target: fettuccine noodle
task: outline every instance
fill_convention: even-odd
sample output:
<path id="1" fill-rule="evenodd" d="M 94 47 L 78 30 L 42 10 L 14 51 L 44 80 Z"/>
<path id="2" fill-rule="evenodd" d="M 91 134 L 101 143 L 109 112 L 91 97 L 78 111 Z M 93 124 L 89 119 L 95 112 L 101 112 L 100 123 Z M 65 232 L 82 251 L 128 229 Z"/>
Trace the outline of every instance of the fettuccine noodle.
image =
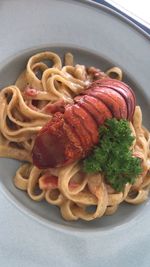
<path id="1" fill-rule="evenodd" d="M 136 180 L 134 184 L 126 184 L 123 192 L 116 192 L 111 186 L 106 183 L 105 178 L 102 174 L 88 175 L 82 172 L 82 162 L 75 162 L 67 166 L 53 169 L 40 170 L 32 164 L 32 160 L 31 153 L 36 135 L 45 123 L 51 119 L 53 115 L 49 112 L 49 106 L 63 99 L 67 103 L 71 103 L 74 97 L 83 91 L 96 77 L 100 78 L 107 75 L 114 76 L 117 80 L 122 80 L 122 70 L 115 66 L 104 73 L 98 70 L 93 67 L 87 68 L 83 65 L 73 65 L 73 55 L 68 52 L 65 56 L 65 63 L 63 66 L 61 58 L 56 54 L 51 52 L 42 52 L 31 57 L 28 61 L 26 68 L 16 81 L 15 85 L 8 86 L 0 91 L 0 156 L 12 158 L 26 162 L 18 169 L 14 178 L 14 183 L 17 188 L 26 192 L 33 201 L 40 201 L 45 199 L 49 204 L 59 206 L 63 218 L 67 220 L 76 220 L 80 218 L 89 221 L 101 216 L 113 214 L 123 201 L 133 204 L 139 204 L 147 199 L 150 187 L 150 134 L 148 130 L 142 126 L 142 113 L 140 107 L 136 105 L 133 121 L 130 125 L 132 132 L 135 137 L 133 145 L 133 154 L 141 159 L 143 172 Z M 42 183 L 51 175 L 55 178 L 49 183 Z"/>

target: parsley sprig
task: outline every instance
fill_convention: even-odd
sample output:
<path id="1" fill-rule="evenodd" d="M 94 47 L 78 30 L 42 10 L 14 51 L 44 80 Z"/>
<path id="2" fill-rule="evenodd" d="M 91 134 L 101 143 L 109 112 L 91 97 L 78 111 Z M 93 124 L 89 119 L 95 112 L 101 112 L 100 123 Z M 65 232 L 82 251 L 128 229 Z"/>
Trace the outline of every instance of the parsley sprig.
<path id="1" fill-rule="evenodd" d="M 142 172 L 141 163 L 140 159 L 132 156 L 131 146 L 133 142 L 134 138 L 132 135 L 131 130 L 129 126 L 129 122 L 123 119 L 119 120 L 114 118 L 106 121 L 104 125 L 99 128 L 99 142 L 97 146 L 93 149 L 91 153 L 83 162 L 83 168 L 86 173 L 95 173 L 99 172 L 103 173 L 106 180 L 115 190 L 119 192 L 123 190 L 126 183 L 133 184 L 138 175 Z"/>

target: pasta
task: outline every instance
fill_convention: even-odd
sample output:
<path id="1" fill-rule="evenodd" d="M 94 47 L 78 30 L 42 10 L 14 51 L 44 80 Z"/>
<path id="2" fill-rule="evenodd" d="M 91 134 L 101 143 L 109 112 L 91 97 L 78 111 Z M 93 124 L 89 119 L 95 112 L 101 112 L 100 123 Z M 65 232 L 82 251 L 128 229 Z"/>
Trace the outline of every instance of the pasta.
<path id="1" fill-rule="evenodd" d="M 64 66 L 58 54 L 50 52 L 42 52 L 33 56 L 28 60 L 26 68 L 16 81 L 15 85 L 11 85 L 5 88 L 0 91 L 0 157 L 7 157 L 25 161 L 17 171 L 14 178 L 14 183 L 17 188 L 26 192 L 33 201 L 40 201 L 44 199 L 50 204 L 58 206 L 62 215 L 65 220 L 76 220 L 81 219 L 89 221 L 104 215 L 110 215 L 114 213 L 122 202 L 127 202 L 133 204 L 139 204 L 147 199 L 150 187 L 150 134 L 148 130 L 142 126 L 142 113 L 140 107 L 136 105 L 133 121 L 130 125 L 132 132 L 135 137 L 133 145 L 133 154 L 142 160 L 142 173 L 136 180 L 134 184 L 126 184 L 123 192 L 116 192 L 111 186 L 106 183 L 105 178 L 101 173 L 92 175 L 88 175 L 83 172 L 81 162 L 76 161 L 64 167 L 44 169 L 39 169 L 33 165 L 32 160 L 31 153 L 36 135 L 46 123 L 51 119 L 53 115 L 51 111 L 57 103 L 61 109 L 61 99 L 67 103 L 71 103 L 74 97 L 84 91 L 86 87 L 93 81 L 98 78 L 115 75 L 115 79 L 122 80 L 122 71 L 119 67 L 114 67 L 106 71 L 105 73 L 93 67 L 86 68 L 84 65 L 73 65 L 73 55 L 69 53 L 65 54 Z M 51 176 L 51 182 L 48 181 Z"/>

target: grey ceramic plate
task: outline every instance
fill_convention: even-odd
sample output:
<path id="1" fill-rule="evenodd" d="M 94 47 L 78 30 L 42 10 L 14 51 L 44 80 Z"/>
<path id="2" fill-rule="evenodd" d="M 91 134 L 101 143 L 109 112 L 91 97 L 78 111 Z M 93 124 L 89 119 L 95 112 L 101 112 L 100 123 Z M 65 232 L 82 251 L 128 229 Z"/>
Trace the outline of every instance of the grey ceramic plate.
<path id="1" fill-rule="evenodd" d="M 144 124 L 149 128 L 149 103 L 150 99 L 149 82 L 149 78 L 150 62 L 149 57 L 150 45 L 148 36 L 126 20 L 110 10 L 89 2 L 57 0 L 30 1 L 30 9 L 26 5 L 27 1 L 19 1 L 15 0 L 11 1 L 0 1 L 0 35 L 1 39 L 0 60 L 0 88 L 14 82 L 19 73 L 22 71 L 29 56 L 38 51 L 49 49 L 56 52 L 62 57 L 67 50 L 73 52 L 76 63 L 84 64 L 89 66 L 93 65 L 104 70 L 114 65 L 120 66 L 124 71 L 124 80 L 130 84 L 134 89 L 136 93 L 138 103 L 142 106 L 143 112 Z M 26 194 L 16 189 L 12 182 L 12 178 L 19 164 L 16 160 L 0 159 L 0 188 L 13 203 L 24 212 L 45 225 L 61 230 L 80 232 L 100 231 L 102 232 L 115 231 L 119 228 L 126 229 L 127 225 L 135 225 L 141 217 L 143 226 L 147 217 L 150 220 L 149 202 L 137 207 L 126 205 L 122 205 L 116 214 L 110 217 L 106 217 L 90 222 L 85 222 L 81 221 L 75 222 L 65 222 L 60 216 L 58 209 L 45 203 L 36 203 L 29 199 Z"/>

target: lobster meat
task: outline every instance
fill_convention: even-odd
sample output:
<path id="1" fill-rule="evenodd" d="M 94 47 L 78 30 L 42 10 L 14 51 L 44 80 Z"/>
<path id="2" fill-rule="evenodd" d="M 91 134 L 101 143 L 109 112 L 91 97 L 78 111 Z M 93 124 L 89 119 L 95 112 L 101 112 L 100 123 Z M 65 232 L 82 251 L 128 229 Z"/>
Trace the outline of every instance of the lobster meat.
<path id="1" fill-rule="evenodd" d="M 40 131 L 36 138 L 32 153 L 33 163 L 39 168 L 43 169 L 51 167 L 53 168 L 66 165 L 76 160 L 82 159 L 88 155 L 94 145 L 98 143 L 99 134 L 98 133 L 98 129 L 100 125 L 104 124 L 105 120 L 111 118 L 132 120 L 135 108 L 135 95 L 131 88 L 126 84 L 120 81 L 113 79 L 107 77 L 94 82 L 81 94 L 75 97 L 73 104 L 67 104 L 64 108 L 64 112 L 56 112 L 53 116 L 52 120 L 47 123 Z"/>

